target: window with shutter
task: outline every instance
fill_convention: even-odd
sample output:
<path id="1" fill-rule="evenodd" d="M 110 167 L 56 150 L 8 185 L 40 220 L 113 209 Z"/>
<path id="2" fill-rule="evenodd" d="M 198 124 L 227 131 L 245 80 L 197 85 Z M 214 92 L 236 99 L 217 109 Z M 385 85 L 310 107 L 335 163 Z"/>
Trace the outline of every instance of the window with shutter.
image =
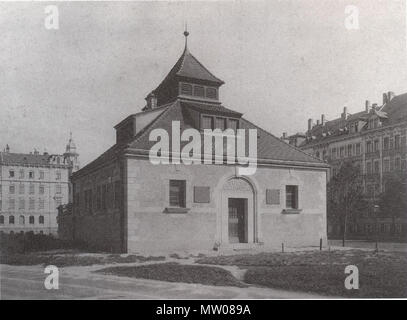
<path id="1" fill-rule="evenodd" d="M 192 95 L 192 85 L 187 83 L 181 83 L 181 94 L 184 95 Z"/>
<path id="2" fill-rule="evenodd" d="M 217 90 L 216 88 L 208 87 L 206 89 L 206 97 L 212 99 L 217 99 Z"/>

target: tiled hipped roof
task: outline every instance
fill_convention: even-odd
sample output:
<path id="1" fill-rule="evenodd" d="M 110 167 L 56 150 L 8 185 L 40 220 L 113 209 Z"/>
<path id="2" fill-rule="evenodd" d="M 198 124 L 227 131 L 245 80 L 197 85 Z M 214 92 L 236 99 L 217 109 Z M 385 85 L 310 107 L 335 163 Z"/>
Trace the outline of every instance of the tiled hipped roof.
<path id="1" fill-rule="evenodd" d="M 312 140 L 304 141 L 300 147 L 309 147 L 323 143 L 328 143 L 341 137 L 347 138 L 359 135 L 365 131 L 367 132 L 366 128 L 362 128 L 362 130 L 358 132 L 342 131 L 345 127 L 349 128 L 349 124 L 358 120 L 363 121 L 367 123 L 368 118 L 375 114 L 383 120 L 383 127 L 390 126 L 407 120 L 407 93 L 405 93 L 394 97 L 391 101 L 376 109 L 369 112 L 363 111 L 348 115 L 346 119 L 340 118 L 328 121 L 324 124 L 315 125 L 308 133 L 308 136 L 314 138 Z"/>
<path id="2" fill-rule="evenodd" d="M 43 166 L 50 165 L 50 159 L 53 155 L 46 154 L 40 155 L 42 154 L 28 154 L 18 153 L 0 152 L 0 164 L 7 165 L 22 165 Z M 64 165 L 63 163 L 59 165 Z"/>

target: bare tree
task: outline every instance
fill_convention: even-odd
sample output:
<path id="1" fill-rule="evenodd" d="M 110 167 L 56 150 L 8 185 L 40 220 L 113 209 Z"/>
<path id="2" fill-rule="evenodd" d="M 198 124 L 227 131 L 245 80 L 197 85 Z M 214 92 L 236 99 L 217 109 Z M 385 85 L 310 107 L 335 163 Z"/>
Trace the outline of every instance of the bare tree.
<path id="1" fill-rule="evenodd" d="M 345 243 L 347 231 L 347 225 L 350 219 L 355 223 L 356 215 L 365 204 L 363 197 L 363 179 L 359 167 L 349 161 L 343 163 L 339 169 L 338 173 L 330 179 L 327 189 L 328 195 L 328 219 L 339 222 L 342 227 L 342 245 L 345 246 Z"/>

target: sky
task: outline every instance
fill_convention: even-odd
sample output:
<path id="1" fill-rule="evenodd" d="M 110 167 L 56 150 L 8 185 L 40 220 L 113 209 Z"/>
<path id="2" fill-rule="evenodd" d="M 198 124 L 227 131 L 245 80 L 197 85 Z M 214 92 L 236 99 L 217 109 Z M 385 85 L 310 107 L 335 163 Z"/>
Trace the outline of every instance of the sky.
<path id="1" fill-rule="evenodd" d="M 279 137 L 285 132 L 291 134 L 306 130 L 308 118 L 319 119 L 322 113 L 330 120 L 339 116 L 345 105 L 350 113 L 362 111 L 366 99 L 381 104 L 383 92 L 392 91 L 399 94 L 407 92 L 407 13 L 405 0 L 275 0 L 277 1 L 169 2 L 78 2 L 38 3 L 28 2 L 0 3 L 0 149 L 9 144 L 12 152 L 30 152 L 35 148 L 41 152 L 63 153 L 71 130 L 83 167 L 115 143 L 115 125 L 130 114 L 141 111 L 147 94 L 161 82 L 182 53 L 184 46 L 184 25 L 187 20 L 189 33 L 188 46 L 192 54 L 216 76 L 226 81 L 220 90 L 220 99 L 225 106 L 244 113 L 244 117 Z M 44 25 L 46 14 L 43 9 L 50 4 L 56 4 L 59 14 L 59 29 L 47 30 Z M 358 10 L 359 29 L 345 28 L 345 20 L 350 14 L 344 10 L 349 5 L 354 5 Z"/>

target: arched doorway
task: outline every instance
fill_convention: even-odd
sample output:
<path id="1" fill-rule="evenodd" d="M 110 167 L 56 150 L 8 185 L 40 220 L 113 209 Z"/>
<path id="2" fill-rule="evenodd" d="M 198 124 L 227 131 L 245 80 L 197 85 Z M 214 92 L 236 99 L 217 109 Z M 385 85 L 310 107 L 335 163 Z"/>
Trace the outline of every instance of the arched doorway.
<path id="1" fill-rule="evenodd" d="M 239 177 L 235 177 L 226 181 L 222 187 L 221 196 L 221 202 L 222 206 L 221 211 L 221 242 L 225 244 L 229 244 L 238 246 L 242 244 L 255 243 L 257 238 L 257 220 L 255 206 L 255 192 L 253 187 L 247 179 Z"/>

